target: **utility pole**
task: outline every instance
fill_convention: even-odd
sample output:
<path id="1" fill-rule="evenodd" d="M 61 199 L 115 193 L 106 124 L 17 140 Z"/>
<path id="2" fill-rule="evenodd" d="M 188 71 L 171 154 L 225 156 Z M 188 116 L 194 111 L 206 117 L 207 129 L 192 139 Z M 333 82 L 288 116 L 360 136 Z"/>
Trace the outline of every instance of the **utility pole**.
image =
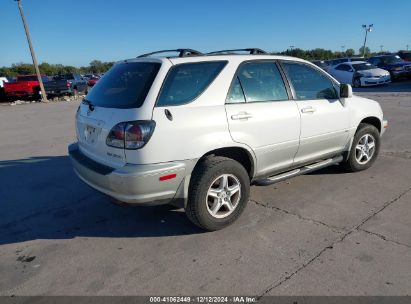
<path id="1" fill-rule="evenodd" d="M 364 28 L 365 32 L 365 37 L 363 47 L 363 57 L 365 57 L 365 52 L 367 37 L 368 32 L 371 32 L 373 27 L 373 24 L 368 25 L 368 26 L 364 24 L 361 26 Z"/>
<path id="2" fill-rule="evenodd" d="M 28 27 L 23 11 L 21 0 L 14 0 L 17 1 L 22 20 L 24 27 L 26 35 L 30 50 L 33 62 L 39 83 L 40 87 L 42 101 L 44 102 L 48 102 L 43 83 L 39 69 L 33 46 L 32 45 L 31 38 L 30 36 Z"/>

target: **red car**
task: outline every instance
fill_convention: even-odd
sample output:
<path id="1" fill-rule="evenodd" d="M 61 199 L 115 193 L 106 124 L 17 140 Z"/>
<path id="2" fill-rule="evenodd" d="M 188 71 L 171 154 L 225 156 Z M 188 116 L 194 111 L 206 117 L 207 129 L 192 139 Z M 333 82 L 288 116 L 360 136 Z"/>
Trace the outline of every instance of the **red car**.
<path id="1" fill-rule="evenodd" d="M 96 83 L 100 78 L 96 77 L 92 77 L 94 78 L 90 78 L 87 83 L 89 87 L 90 86 L 91 87 L 95 85 Z"/>
<path id="2" fill-rule="evenodd" d="M 40 97 L 40 89 L 39 82 L 36 74 L 32 75 L 18 75 L 16 82 L 9 82 L 4 84 L 4 93 L 7 98 L 17 98 L 36 97 L 34 98 Z M 43 82 L 49 81 L 49 77 L 45 75 L 41 75 Z"/>

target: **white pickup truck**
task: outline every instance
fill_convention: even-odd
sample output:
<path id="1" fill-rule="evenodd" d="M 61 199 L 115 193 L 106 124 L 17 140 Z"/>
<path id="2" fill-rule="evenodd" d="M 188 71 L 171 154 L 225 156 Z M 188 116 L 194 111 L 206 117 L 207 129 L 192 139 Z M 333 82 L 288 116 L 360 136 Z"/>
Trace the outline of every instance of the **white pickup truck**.
<path id="1" fill-rule="evenodd" d="M 188 49 L 177 49 L 177 56 L 153 57 L 161 51 L 118 62 L 101 79 L 80 105 L 76 115 L 77 142 L 68 147 L 75 171 L 84 182 L 118 201 L 136 205 L 155 204 L 181 204 L 192 222 L 206 230 L 216 230 L 227 226 L 238 218 L 248 203 L 250 185 L 266 185 L 336 164 L 347 170 L 357 171 L 369 168 L 377 158 L 381 136 L 387 127 L 380 105 L 375 101 L 352 95 L 351 85 L 339 83 L 331 76 L 313 64 L 297 58 L 269 55 L 258 49 L 244 49 L 248 54 L 237 54 L 237 50 L 204 54 Z"/>

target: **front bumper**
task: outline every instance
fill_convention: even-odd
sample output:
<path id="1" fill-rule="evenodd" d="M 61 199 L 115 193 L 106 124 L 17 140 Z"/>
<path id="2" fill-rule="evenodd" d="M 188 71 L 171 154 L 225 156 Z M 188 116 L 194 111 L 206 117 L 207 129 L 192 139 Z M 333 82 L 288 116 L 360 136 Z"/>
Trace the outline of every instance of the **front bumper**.
<path id="1" fill-rule="evenodd" d="M 406 69 L 397 71 L 398 70 L 391 70 L 390 72 L 392 76 L 397 78 L 402 77 L 407 77 L 411 76 L 411 69 L 407 69 L 409 68 Z"/>
<path id="2" fill-rule="evenodd" d="M 367 86 L 378 85 L 386 84 L 391 82 L 391 77 L 389 76 L 385 76 L 383 77 L 362 77 L 360 78 L 362 87 L 363 86 Z"/>
<path id="3" fill-rule="evenodd" d="M 62 90 L 58 89 L 51 89 L 47 90 L 46 88 L 46 94 L 51 95 L 56 95 L 71 94 L 72 92 L 72 90 L 70 89 L 66 89 Z"/>
<path id="4" fill-rule="evenodd" d="M 139 205 L 157 205 L 170 203 L 175 199 L 184 199 L 183 191 L 185 178 L 190 176 L 191 171 L 195 164 L 195 161 L 187 161 L 142 165 L 135 165 L 127 164 L 121 168 L 115 169 L 98 163 L 84 155 L 79 149 L 77 144 L 73 144 L 68 147 L 70 157 L 76 174 L 86 183 L 93 188 L 121 202 Z M 161 182 L 160 177 L 171 174 L 176 174 L 175 178 L 165 180 Z"/>

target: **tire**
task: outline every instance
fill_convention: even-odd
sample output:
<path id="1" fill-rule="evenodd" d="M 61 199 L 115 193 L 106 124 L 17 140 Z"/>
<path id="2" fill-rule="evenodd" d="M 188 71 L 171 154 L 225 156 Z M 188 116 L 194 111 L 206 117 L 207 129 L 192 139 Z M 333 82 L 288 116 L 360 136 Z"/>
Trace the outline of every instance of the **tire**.
<path id="1" fill-rule="evenodd" d="M 360 171 L 365 170 L 372 166 L 378 156 L 380 148 L 380 134 L 378 130 L 375 126 L 369 124 L 361 123 L 358 128 L 353 140 L 352 146 L 348 156 L 348 159 L 342 164 L 345 169 L 350 172 L 356 172 Z M 365 139 L 368 134 L 367 147 L 369 148 L 363 148 L 368 151 L 363 151 L 360 146 L 365 146 Z M 374 149 L 370 148 L 372 145 L 372 141 L 374 144 Z M 368 156 L 364 155 L 363 152 L 368 154 Z"/>
<path id="2" fill-rule="evenodd" d="M 360 78 L 357 78 L 353 79 L 353 86 L 356 88 L 360 88 L 361 86 L 361 82 Z"/>
<path id="3" fill-rule="evenodd" d="M 191 180 L 189 189 L 188 202 L 185 211 L 188 217 L 194 224 L 207 231 L 213 231 L 221 229 L 233 223 L 241 214 L 247 205 L 250 191 L 250 179 L 248 174 L 244 167 L 238 162 L 229 158 L 219 157 L 210 157 L 206 158 L 200 162 L 194 171 Z M 227 186 L 223 192 L 222 189 L 223 184 Z M 238 191 L 234 192 L 236 188 L 238 184 Z M 225 178 L 228 183 L 223 183 Z M 233 189 L 231 194 L 229 188 Z M 231 206 L 232 210 L 228 207 Z M 215 211 L 213 216 L 213 210 Z"/>
<path id="4" fill-rule="evenodd" d="M 32 96 L 32 99 L 36 101 L 41 101 L 42 99 L 41 92 L 40 88 L 36 88 L 35 90 L 34 88 L 34 92 Z"/>

